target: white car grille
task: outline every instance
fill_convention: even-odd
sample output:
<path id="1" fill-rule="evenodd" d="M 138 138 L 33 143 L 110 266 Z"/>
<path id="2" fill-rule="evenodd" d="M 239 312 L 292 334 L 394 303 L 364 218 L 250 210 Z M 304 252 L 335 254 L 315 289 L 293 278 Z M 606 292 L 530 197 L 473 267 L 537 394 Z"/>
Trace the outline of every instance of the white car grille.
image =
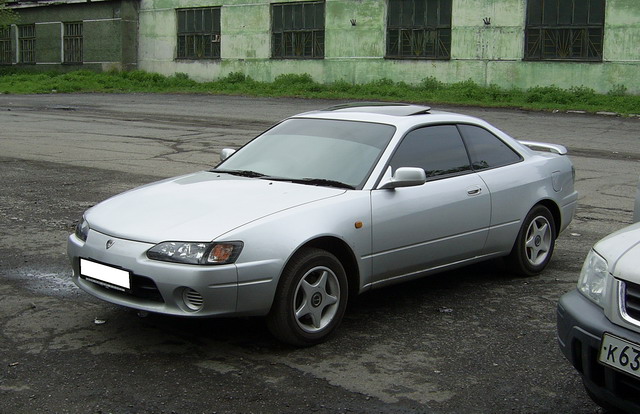
<path id="1" fill-rule="evenodd" d="M 629 282 L 624 282 L 620 281 L 620 310 L 621 314 L 626 321 L 640 327 L 640 285 Z"/>

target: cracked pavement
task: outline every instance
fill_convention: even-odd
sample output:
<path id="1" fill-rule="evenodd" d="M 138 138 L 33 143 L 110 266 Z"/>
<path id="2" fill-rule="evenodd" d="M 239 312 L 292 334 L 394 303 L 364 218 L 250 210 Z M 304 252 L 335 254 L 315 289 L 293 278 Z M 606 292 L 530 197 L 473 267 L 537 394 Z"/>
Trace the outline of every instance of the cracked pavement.
<path id="1" fill-rule="evenodd" d="M 258 413 L 267 412 L 444 413 L 596 413 L 600 410 L 586 397 L 577 374 L 556 348 L 555 331 L 555 303 L 561 294 L 574 288 L 585 254 L 597 239 L 631 222 L 633 200 L 640 173 L 640 121 L 636 119 L 474 108 L 444 108 L 482 117 L 517 138 L 558 143 L 567 146 L 576 167 L 580 202 L 576 219 L 558 241 L 550 267 L 538 277 L 524 279 L 507 276 L 498 260 L 367 293 L 351 303 L 337 336 L 327 343 L 308 349 L 292 349 L 273 340 L 259 318 L 193 320 L 154 315 L 139 317 L 136 312 L 100 301 L 80 291 L 70 282 L 65 241 L 83 210 L 109 196 L 158 179 L 215 166 L 221 148 L 239 146 L 285 116 L 337 103 L 332 101 L 254 98 L 201 95 L 100 94 L 70 94 L 66 95 L 0 95 L 0 323 L 0 413 Z"/>

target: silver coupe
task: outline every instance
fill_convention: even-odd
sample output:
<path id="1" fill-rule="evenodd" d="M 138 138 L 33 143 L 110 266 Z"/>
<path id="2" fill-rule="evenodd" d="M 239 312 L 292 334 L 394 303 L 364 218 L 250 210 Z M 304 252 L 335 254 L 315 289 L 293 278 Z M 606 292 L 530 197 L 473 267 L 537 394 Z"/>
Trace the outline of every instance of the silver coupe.
<path id="1" fill-rule="evenodd" d="M 86 292 L 112 303 L 149 312 L 192 317 L 239 316 L 265 316 L 270 331 L 282 341 L 303 347 L 325 341 L 341 323 L 350 295 L 493 258 L 505 257 L 511 271 L 521 275 L 536 275 L 544 269 L 552 257 L 556 237 L 572 220 L 576 206 L 575 172 L 563 146 L 517 140 L 479 119 L 414 104 L 346 104 L 286 118 L 238 150 L 223 149 L 220 164 L 215 168 L 150 184 L 115 196 L 87 210 L 68 241 L 68 252 L 73 269 L 73 281 Z"/>

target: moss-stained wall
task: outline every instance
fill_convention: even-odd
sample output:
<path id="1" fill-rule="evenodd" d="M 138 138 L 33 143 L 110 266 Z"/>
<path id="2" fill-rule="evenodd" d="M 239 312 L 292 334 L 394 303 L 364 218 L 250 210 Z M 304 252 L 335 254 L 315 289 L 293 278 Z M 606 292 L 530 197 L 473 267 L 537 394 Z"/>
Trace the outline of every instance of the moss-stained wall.
<path id="1" fill-rule="evenodd" d="M 60 22 L 51 22 L 47 23 L 36 23 L 35 30 L 36 37 L 35 52 L 35 58 L 37 63 L 47 65 L 54 64 L 58 64 L 62 61 L 61 54 L 61 40 L 60 42 L 62 26 Z"/>
<path id="2" fill-rule="evenodd" d="M 385 20 L 386 6 L 384 1 L 359 1 L 353 2 L 340 1 L 340 2 L 326 2 L 326 20 L 327 28 L 333 28 L 326 31 L 326 58 L 378 58 L 385 54 Z"/>
<path id="3" fill-rule="evenodd" d="M 224 7 L 225 18 L 221 18 L 221 33 L 226 34 L 227 40 L 221 43 L 221 54 L 227 58 L 236 59 L 268 59 L 270 55 L 270 33 L 269 29 L 270 25 L 270 10 L 268 4 L 249 4 L 237 7 Z"/>
<path id="4" fill-rule="evenodd" d="M 35 3 L 29 7 L 14 8 L 20 18 L 16 25 L 36 24 L 36 64 L 23 66 L 40 70 L 60 69 L 65 70 L 85 69 L 102 70 L 135 68 L 137 63 L 137 52 L 138 0 L 121 0 L 109 1 L 95 0 L 91 2 L 75 3 Z M 63 64 L 63 26 L 69 22 L 83 22 L 82 46 L 83 52 L 83 64 Z M 14 26 L 12 36 L 14 40 L 13 52 L 16 56 L 17 26 Z"/>
<path id="5" fill-rule="evenodd" d="M 270 59 L 270 1 L 263 0 L 140 0 L 139 68 L 166 74 L 183 72 L 198 80 L 209 80 L 239 71 L 259 80 L 268 81 L 283 73 L 308 73 L 320 82 L 346 81 L 360 83 L 383 78 L 415 83 L 431 76 L 445 82 L 456 82 L 470 79 L 482 85 L 494 84 L 504 87 L 524 88 L 553 85 L 562 87 L 587 86 L 604 93 L 623 84 L 630 93 L 640 94 L 640 0 L 608 0 L 606 8 L 603 62 L 536 62 L 523 60 L 526 0 L 453 0 L 451 60 L 409 60 L 385 59 L 387 1 L 383 0 L 325 0 L 325 58 L 321 60 L 286 60 Z M 176 8 L 222 6 L 221 19 L 222 37 L 220 60 L 176 61 Z M 490 19 L 490 24 L 485 24 L 485 18 Z"/>
<path id="6" fill-rule="evenodd" d="M 605 22 L 604 57 L 606 61 L 614 61 L 638 63 L 640 60 L 640 2 L 637 0 L 609 0 L 607 3 Z M 640 83 L 640 79 L 636 77 L 636 81 Z"/>
<path id="7" fill-rule="evenodd" d="M 526 0 L 453 0 L 451 60 L 411 60 L 385 59 L 387 0 L 325 0 L 325 58 L 319 60 L 271 59 L 270 0 L 95 0 L 91 2 L 68 4 L 53 3 L 49 5 L 18 9 L 23 23 L 37 23 L 37 58 L 39 66 L 55 66 L 61 63 L 61 22 L 84 21 L 84 68 L 106 69 L 139 67 L 145 70 L 167 74 L 183 72 L 198 80 L 207 80 L 225 76 L 232 72 L 242 72 L 256 79 L 268 81 L 283 73 L 308 73 L 320 82 L 345 81 L 359 83 L 384 78 L 414 83 L 431 76 L 445 82 L 456 82 L 470 79 L 482 85 L 494 84 L 505 87 L 527 88 L 540 85 L 556 85 L 566 87 L 586 85 L 604 93 L 622 84 L 629 92 L 640 94 L 640 79 L 637 75 L 640 64 L 640 2 L 636 0 L 607 0 L 605 23 L 603 62 L 541 62 L 523 61 Z M 176 60 L 177 26 L 175 9 L 180 8 L 222 6 L 221 25 L 222 31 L 221 60 Z M 484 18 L 490 19 L 491 24 L 485 24 Z"/>
<path id="8" fill-rule="evenodd" d="M 85 2 L 66 0 L 66 2 L 34 3 L 35 7 L 17 7 L 22 24 L 36 23 L 36 65 L 28 65 L 41 69 L 61 68 L 65 70 L 84 68 L 99 70 L 139 68 L 169 75 L 181 71 L 198 80 L 208 80 L 225 76 L 232 72 L 242 72 L 258 80 L 270 81 L 282 73 L 307 73 L 320 82 L 344 81 L 359 83 L 385 78 L 417 83 L 430 76 L 449 83 L 470 79 L 482 85 L 495 84 L 502 87 L 528 88 L 534 86 L 558 85 L 565 88 L 585 85 L 604 93 L 623 84 L 630 93 L 640 94 L 640 0 L 607 0 L 605 22 L 603 62 L 536 62 L 523 60 L 526 0 L 453 0 L 451 60 L 415 60 L 385 59 L 387 0 L 325 0 L 325 58 L 319 60 L 271 59 L 270 0 L 95 0 Z M 175 9 L 180 8 L 221 6 L 221 59 L 207 60 L 176 60 L 177 26 Z M 83 21 L 83 65 L 62 65 L 62 22 Z M 15 40 L 18 31 L 14 25 L 12 32 Z M 277 0 L 277 2 L 291 2 L 299 0 Z M 17 41 L 12 47 L 15 54 Z"/>

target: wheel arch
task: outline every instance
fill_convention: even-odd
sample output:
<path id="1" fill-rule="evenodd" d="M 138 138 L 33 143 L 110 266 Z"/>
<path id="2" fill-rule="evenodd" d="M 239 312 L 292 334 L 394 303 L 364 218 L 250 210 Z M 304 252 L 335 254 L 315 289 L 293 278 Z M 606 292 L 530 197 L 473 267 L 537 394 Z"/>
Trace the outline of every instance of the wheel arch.
<path id="1" fill-rule="evenodd" d="M 541 205 L 547 208 L 550 212 L 553 218 L 554 222 L 554 228 L 556 237 L 558 236 L 562 227 L 562 217 L 560 209 L 558 205 L 553 201 L 549 199 L 542 199 L 537 204 L 532 207 L 532 210 L 536 205 Z"/>
<path id="2" fill-rule="evenodd" d="M 516 275 L 527 277 L 537 275 L 545 269 L 551 259 L 553 252 L 556 239 L 561 228 L 561 215 L 558 205 L 551 200 L 543 199 L 533 205 L 524 218 L 510 253 L 505 257 L 505 261 L 510 270 Z M 544 215 L 550 214 L 549 220 L 553 221 L 553 227 L 551 230 L 550 240 L 546 250 L 544 248 L 538 248 L 538 241 L 536 241 L 535 247 L 531 246 L 532 254 L 536 254 L 533 259 L 529 257 L 527 240 L 525 236 L 534 220 L 538 219 L 533 213 L 539 214 L 535 210 L 541 211 L 543 207 L 546 211 Z M 540 263 L 538 253 L 540 251 L 544 251 L 543 256 Z M 545 237 L 542 234 L 535 237 Z"/>
<path id="3" fill-rule="evenodd" d="M 310 346 L 323 342 L 333 335 L 341 322 L 350 296 L 357 292 L 357 284 L 359 273 L 356 258 L 347 244 L 339 238 L 330 236 L 319 236 L 298 247 L 285 263 L 278 282 L 276 293 L 269 312 L 266 316 L 267 327 L 278 340 L 297 346 Z M 304 304 L 300 309 L 296 291 L 302 291 L 302 279 L 317 271 L 318 266 L 337 266 L 336 261 L 340 263 L 343 269 L 322 269 L 325 279 L 332 278 L 327 273 L 332 272 L 335 283 L 341 286 L 337 300 L 327 302 L 317 314 L 313 309 L 326 301 L 322 299 L 315 305 L 310 305 L 312 299 L 302 299 Z M 327 292 L 325 285 L 330 285 L 328 281 L 323 284 L 313 285 L 306 283 L 312 293 L 312 297 L 328 297 L 333 294 Z M 329 319 L 325 322 L 324 309 L 333 308 L 328 315 Z M 343 293 L 344 282 L 348 285 Z M 302 297 L 308 297 L 306 293 Z"/>
<path id="4" fill-rule="evenodd" d="M 296 253 L 305 248 L 318 248 L 326 251 L 334 255 L 341 263 L 344 268 L 349 286 L 349 296 L 353 297 L 359 292 L 360 280 L 360 270 L 355 256 L 352 250 L 345 241 L 339 238 L 330 236 L 325 236 L 310 240 L 298 248 Z"/>

